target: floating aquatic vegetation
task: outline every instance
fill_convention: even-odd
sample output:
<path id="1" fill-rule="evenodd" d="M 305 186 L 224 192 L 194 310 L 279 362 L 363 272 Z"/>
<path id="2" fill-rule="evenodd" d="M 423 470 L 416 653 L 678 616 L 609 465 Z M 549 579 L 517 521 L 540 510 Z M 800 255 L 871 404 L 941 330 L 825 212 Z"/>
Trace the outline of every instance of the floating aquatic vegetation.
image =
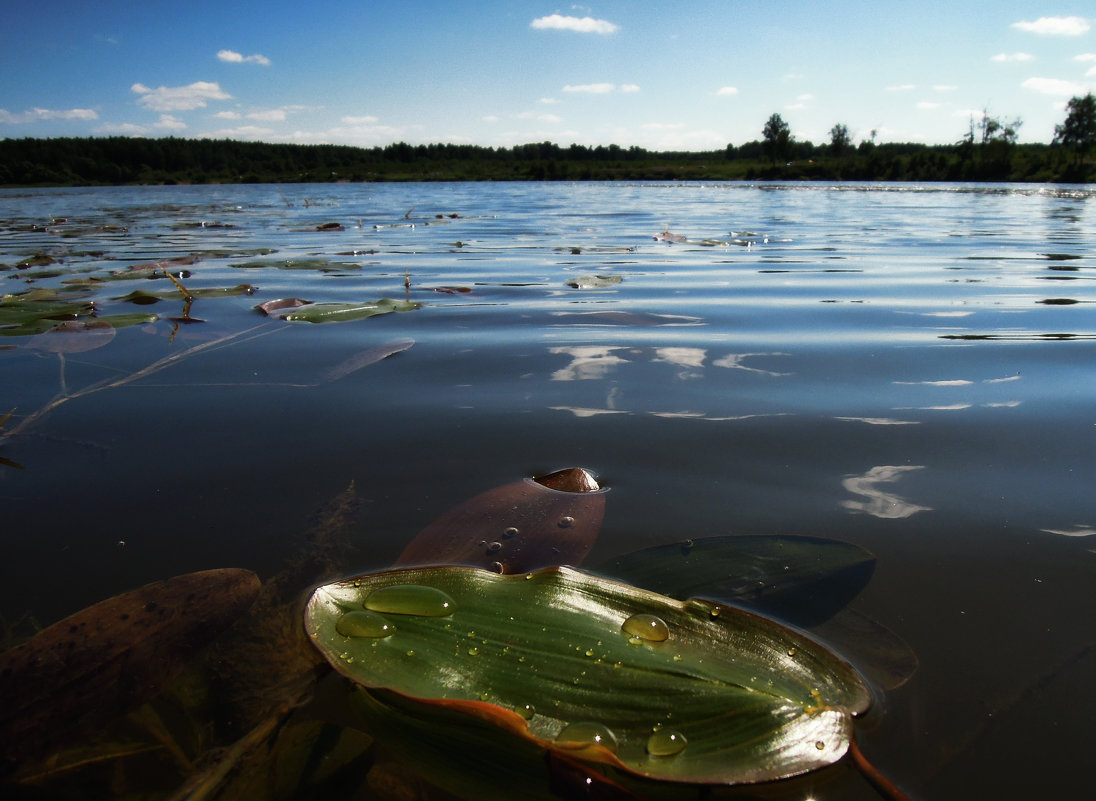
<path id="1" fill-rule="evenodd" d="M 583 468 L 574 467 L 504 485 L 480 494 L 458 505 L 427 526 L 404 550 L 397 561 L 399 565 L 444 564 L 465 564 L 481 566 L 502 573 L 522 572 L 554 564 L 580 565 L 596 541 L 604 516 L 606 490 L 601 488 L 591 473 Z"/>
<path id="2" fill-rule="evenodd" d="M 315 323 L 332 323 L 353 321 L 390 313 L 411 311 L 422 307 L 420 303 L 382 298 L 378 300 L 356 303 L 319 302 L 315 303 L 306 301 L 298 305 L 289 305 L 281 307 L 268 307 L 259 311 L 282 320 Z"/>
<path id="3" fill-rule="evenodd" d="M 567 286 L 579 289 L 593 289 L 610 287 L 619 284 L 623 281 L 623 276 L 617 275 L 584 275 L 566 282 Z"/>
<path id="4" fill-rule="evenodd" d="M 322 258 L 307 258 L 305 259 L 264 260 L 234 263 L 230 267 L 241 269 L 308 270 L 323 272 L 336 272 L 357 271 L 362 269 L 361 265 L 351 262 L 340 262 Z"/>
<path id="5" fill-rule="evenodd" d="M 792 776 L 837 762 L 850 748 L 854 718 L 868 710 L 872 696 L 851 666 L 801 633 L 744 610 L 708 601 L 682 601 L 566 568 L 553 567 L 527 574 L 503 575 L 475 568 L 435 567 L 385 571 L 323 586 L 314 593 L 305 611 L 305 630 L 334 668 L 369 690 L 390 690 L 410 699 L 428 716 L 435 705 L 497 726 L 506 733 L 573 760 L 604 765 L 652 779 L 709 784 L 753 783 Z M 398 592 L 399 604 L 372 604 L 373 597 Z M 367 611 L 381 619 L 358 628 L 357 618 Z"/>
<path id="6" fill-rule="evenodd" d="M 149 305 L 164 300 L 177 300 L 181 297 L 193 299 L 251 295 L 259 288 L 255 285 L 246 283 L 230 287 L 216 287 L 176 289 L 157 292 L 152 292 L 145 290 L 135 290 L 123 296 L 112 298 L 114 300 L 132 303 L 139 305 Z"/>

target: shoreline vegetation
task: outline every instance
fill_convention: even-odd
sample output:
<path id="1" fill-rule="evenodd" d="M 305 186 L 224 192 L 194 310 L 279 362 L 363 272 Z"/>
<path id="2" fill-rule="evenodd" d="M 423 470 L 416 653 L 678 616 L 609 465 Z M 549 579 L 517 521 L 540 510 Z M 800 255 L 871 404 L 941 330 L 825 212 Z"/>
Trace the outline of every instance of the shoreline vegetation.
<path id="1" fill-rule="evenodd" d="M 1096 181 L 1096 161 L 1059 144 L 1020 144 L 1000 138 L 980 142 L 972 135 L 952 145 L 861 142 L 856 148 L 844 141 L 820 145 L 790 139 L 776 151 L 767 139 L 707 152 L 656 152 L 637 147 L 561 145 L 545 142 L 498 148 L 457 144 L 413 145 L 401 142 L 374 148 L 334 145 L 280 144 L 211 139 L 109 137 L 0 139 L 0 187 L 25 187 L 242 183 L 477 181 L 757 180 L 902 181 L 1081 183 Z"/>

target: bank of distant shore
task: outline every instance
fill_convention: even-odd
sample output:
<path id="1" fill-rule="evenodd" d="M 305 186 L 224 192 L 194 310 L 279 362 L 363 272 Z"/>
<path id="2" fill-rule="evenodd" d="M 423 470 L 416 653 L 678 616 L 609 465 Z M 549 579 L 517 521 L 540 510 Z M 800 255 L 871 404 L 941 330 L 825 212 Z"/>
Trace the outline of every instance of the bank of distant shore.
<path id="1" fill-rule="evenodd" d="M 1087 183 L 1096 180 L 1096 163 L 1055 145 L 961 142 L 954 145 L 870 143 L 835 154 L 831 146 L 795 141 L 780 162 L 766 156 L 765 143 L 758 141 L 709 152 L 655 152 L 636 147 L 560 145 L 546 142 L 503 148 L 448 144 L 412 145 L 401 143 L 372 148 L 331 145 L 297 145 L 210 139 L 99 137 L 0 140 L 0 186 L 46 186 L 330 182 L 334 181 L 691 180 L 968 181 Z"/>

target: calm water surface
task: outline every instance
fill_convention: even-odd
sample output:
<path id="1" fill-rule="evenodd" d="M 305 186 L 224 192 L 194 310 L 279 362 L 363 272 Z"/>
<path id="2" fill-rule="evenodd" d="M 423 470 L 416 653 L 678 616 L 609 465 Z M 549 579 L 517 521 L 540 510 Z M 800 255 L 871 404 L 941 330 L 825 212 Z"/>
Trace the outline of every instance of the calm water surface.
<path id="1" fill-rule="evenodd" d="M 886 698 L 886 713 L 859 741 L 875 763 L 918 798 L 1077 796 L 1090 791 L 1096 592 L 1096 260 L 1096 192 L 1090 187 L 949 185 L 683 184 L 513 184 L 231 186 L 0 191 L 0 262 L 5 294 L 61 287 L 74 277 L 104 276 L 142 262 L 198 255 L 182 278 L 189 290 L 254 285 L 251 293 L 195 299 L 187 324 L 178 298 L 141 306 L 121 298 L 135 290 L 167 292 L 167 279 L 112 281 L 81 290 L 102 316 L 146 311 L 158 320 L 120 329 L 106 347 L 58 356 L 23 336 L 0 336 L 0 415 L 14 408 L 6 432 L 58 395 L 183 355 L 153 373 L 61 404 L 0 444 L 0 454 L 23 468 L 0 466 L 1 614 L 9 624 L 29 613 L 44 624 L 119 591 L 190 570 L 239 565 L 270 576 L 298 549 L 313 511 L 353 481 L 363 501 L 349 574 L 389 565 L 416 532 L 451 506 L 492 486 L 570 465 L 585 465 L 609 488 L 606 523 L 591 561 L 678 539 L 733 533 L 811 534 L 851 541 L 877 554 L 878 568 L 854 607 L 905 638 L 921 661 L 915 677 Z M 411 300 L 421 308 L 338 324 L 288 323 L 264 317 L 255 305 L 286 296 L 321 302 Z M 331 370 L 361 350 L 411 338 L 412 348 L 331 381 Z M 819 797 L 871 797 L 852 778 Z M 16 268 L 37 252 L 56 263 Z M 664 230 L 686 237 L 684 242 L 655 241 Z"/>

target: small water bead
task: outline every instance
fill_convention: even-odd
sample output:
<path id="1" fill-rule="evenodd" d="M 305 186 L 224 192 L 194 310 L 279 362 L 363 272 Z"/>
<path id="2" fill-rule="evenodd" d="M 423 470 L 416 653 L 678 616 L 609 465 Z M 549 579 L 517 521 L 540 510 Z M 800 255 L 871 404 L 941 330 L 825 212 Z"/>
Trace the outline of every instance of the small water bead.
<path id="1" fill-rule="evenodd" d="M 531 704 L 526 704 L 517 706 L 515 710 L 519 716 L 525 720 L 531 720 L 535 714 L 535 707 Z"/>
<path id="2" fill-rule="evenodd" d="M 505 565 L 501 562 L 496 561 L 490 565 L 490 569 L 494 572 L 499 574 L 503 574 L 507 571 Z"/>
<path id="3" fill-rule="evenodd" d="M 503 539 L 508 539 L 516 536 L 519 532 L 518 528 L 512 526 L 505 529 L 502 535 Z"/>
<path id="4" fill-rule="evenodd" d="M 371 611 L 427 617 L 441 617 L 453 614 L 456 608 L 454 600 L 442 590 L 429 586 L 408 584 L 406 585 L 392 585 L 375 590 L 365 599 L 364 606 Z"/>
<path id="5" fill-rule="evenodd" d="M 627 618 L 622 625 L 622 630 L 634 637 L 653 642 L 661 642 L 669 639 L 669 627 L 662 619 L 654 615 L 645 613 L 639 613 Z"/>
<path id="6" fill-rule="evenodd" d="M 341 636 L 360 638 L 381 638 L 389 636 L 395 632 L 396 628 L 380 615 L 366 611 L 351 611 L 339 617 L 336 623 L 336 630 Z"/>
<path id="7" fill-rule="evenodd" d="M 815 744 L 816 749 L 821 751 L 825 749 L 825 743 L 822 741 L 816 741 Z"/>
<path id="8" fill-rule="evenodd" d="M 558 525 L 561 528 L 568 528 L 573 526 L 575 522 L 574 518 L 570 516 L 564 516 L 559 520 Z"/>
<path id="9" fill-rule="evenodd" d="M 647 752 L 653 756 L 660 757 L 673 756 L 682 752 L 688 743 L 685 737 L 682 733 L 672 729 L 660 728 L 648 737 L 646 748 Z"/>
<path id="10" fill-rule="evenodd" d="M 594 722 L 575 722 L 565 726 L 556 737 L 557 742 L 565 745 L 572 744 L 576 746 L 591 744 L 600 745 L 615 753 L 618 747 L 617 738 L 607 727 L 602 724 Z"/>
<path id="11" fill-rule="evenodd" d="M 501 542 L 493 541 L 488 543 L 486 547 L 488 553 L 495 553 L 501 550 L 503 546 Z"/>

